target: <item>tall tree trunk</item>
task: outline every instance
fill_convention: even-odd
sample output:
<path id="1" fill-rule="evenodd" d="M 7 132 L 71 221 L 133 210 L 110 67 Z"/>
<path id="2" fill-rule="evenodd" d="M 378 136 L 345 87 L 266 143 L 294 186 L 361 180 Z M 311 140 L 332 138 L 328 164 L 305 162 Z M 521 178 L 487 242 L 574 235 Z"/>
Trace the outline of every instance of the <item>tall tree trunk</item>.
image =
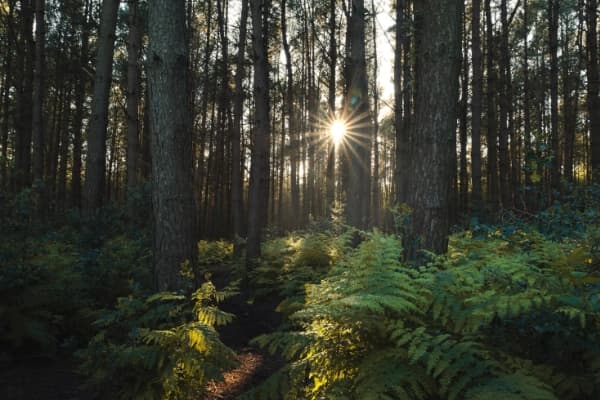
<path id="1" fill-rule="evenodd" d="M 107 127 L 108 123 L 108 108 L 112 75 L 113 52 L 115 39 L 115 31 L 117 19 L 117 12 L 120 0 L 103 0 L 102 7 L 102 14 L 98 42 L 98 51 L 97 55 L 92 103 L 92 113 L 89 128 L 84 190 L 84 207 L 89 214 L 102 206 L 104 189 Z"/>
<path id="2" fill-rule="evenodd" d="M 4 189 L 9 186 L 8 177 L 8 157 L 9 127 L 10 89 L 12 85 L 14 74 L 12 70 L 14 54 L 12 49 L 17 47 L 17 41 L 15 33 L 14 20 L 14 16 L 15 0 L 8 1 L 8 8 L 6 32 L 7 43 L 4 61 L 4 69 L 5 73 L 4 78 L 2 94 L 2 123 L 0 126 L 0 145 L 2 148 L 2 152 L 0 155 L 0 189 Z"/>
<path id="3" fill-rule="evenodd" d="M 177 290 L 185 288 L 179 271 L 181 264 L 188 260 L 194 268 L 197 250 L 196 244 L 195 209 L 192 185 L 192 137 L 187 84 L 187 51 L 185 25 L 185 1 L 154 0 L 149 2 L 148 23 L 149 28 L 148 71 L 150 98 L 150 117 L 152 141 L 153 210 L 155 223 L 154 245 L 155 280 L 158 290 Z"/>
<path id="4" fill-rule="evenodd" d="M 88 21 L 91 7 L 90 0 L 86 0 L 84 8 L 83 21 L 82 25 L 81 46 L 79 52 L 79 64 L 76 73 L 77 78 L 75 85 L 75 114 L 73 124 L 73 150 L 71 180 L 71 205 L 77 208 L 81 208 L 81 180 L 82 158 L 82 138 L 83 122 L 85 111 L 85 96 L 88 77 L 85 68 L 87 67 L 89 56 L 89 34 Z"/>
<path id="5" fill-rule="evenodd" d="M 379 98 L 378 79 L 377 26 L 377 14 L 374 0 L 371 0 L 372 15 L 373 55 L 373 69 L 372 73 L 373 79 L 373 166 L 372 195 L 372 226 L 380 226 L 380 157 L 378 140 L 379 132 Z"/>
<path id="6" fill-rule="evenodd" d="M 495 210 L 499 203 L 498 160 L 496 103 L 495 99 L 496 93 L 496 85 L 497 77 L 494 63 L 495 55 L 495 40 L 493 30 L 491 6 L 491 0 L 485 0 L 487 55 L 487 90 L 486 94 L 487 112 L 486 116 L 487 120 L 488 175 L 488 195 L 490 203 Z"/>
<path id="7" fill-rule="evenodd" d="M 139 58 L 141 43 L 141 34 L 140 19 L 138 15 L 138 0 L 129 0 L 129 12 L 128 25 L 129 29 L 127 43 L 127 107 L 127 186 L 128 190 L 134 189 L 137 184 L 139 149 L 139 120 L 138 109 L 140 94 L 140 87 L 139 83 L 140 75 Z"/>
<path id="8" fill-rule="evenodd" d="M 467 153 L 468 119 L 468 100 L 469 72 L 468 49 L 466 18 L 466 14 L 463 13 L 463 41 L 462 64 L 461 96 L 460 125 L 459 131 L 460 139 L 460 150 L 459 175 L 460 179 L 459 196 L 459 207 L 457 211 L 463 213 L 468 210 L 468 193 L 469 185 L 467 165 Z"/>
<path id="9" fill-rule="evenodd" d="M 597 0 L 587 0 L 587 33 L 586 37 L 587 51 L 587 75 L 588 83 L 587 98 L 591 143 L 591 160 L 592 178 L 593 182 L 600 183 L 600 99 L 599 95 L 600 89 L 600 78 L 598 68 L 598 49 L 597 8 L 598 10 Z"/>
<path id="10" fill-rule="evenodd" d="M 260 244 L 262 233 L 265 222 L 265 212 L 268 208 L 268 201 L 264 201 L 268 194 L 268 172 L 270 131 L 269 104 L 268 100 L 269 94 L 267 49 L 267 36 L 265 25 L 267 23 L 269 10 L 265 0 L 250 0 L 253 34 L 252 38 L 254 55 L 254 94 L 255 102 L 254 125 L 254 136 L 252 153 L 250 183 L 248 205 L 247 263 L 249 267 L 261 254 Z"/>
<path id="11" fill-rule="evenodd" d="M 17 107 L 17 125 L 15 145 L 15 170 L 13 175 L 16 191 L 21 190 L 30 183 L 31 158 L 32 116 L 33 74 L 35 45 L 32 32 L 33 24 L 33 11 L 32 0 L 22 0 L 21 4 L 20 17 L 21 41 L 18 47 L 17 83 L 16 87 Z"/>
<path id="12" fill-rule="evenodd" d="M 349 134 L 351 138 L 344 143 L 344 149 L 346 160 L 345 166 L 347 170 L 348 178 L 346 216 L 348 224 L 355 227 L 364 228 L 368 227 L 369 213 L 369 186 L 371 162 L 370 158 L 372 129 L 370 119 L 365 50 L 365 15 L 364 0 L 352 0 L 351 20 L 349 25 L 351 42 L 350 57 L 350 78 L 348 95 L 345 100 L 351 125 Z"/>
<path id="13" fill-rule="evenodd" d="M 412 152 L 413 156 L 411 186 L 409 204 L 413 211 L 408 234 L 405 239 L 406 256 L 410 260 L 417 260 L 421 249 L 442 253 L 447 251 L 449 223 L 448 219 L 449 189 L 451 174 L 451 152 L 456 150 L 450 146 L 453 142 L 456 132 L 458 85 L 460 66 L 460 17 L 462 7 L 460 0 L 450 0 L 442 2 L 431 0 L 415 1 L 416 63 L 416 80 L 415 117 L 412 127 Z"/>
<path id="14" fill-rule="evenodd" d="M 550 61 L 550 78 L 551 128 L 550 141 L 552 153 L 550 170 L 551 180 L 551 188 L 558 191 L 560 182 L 560 167 L 559 136 L 558 94 L 558 38 L 559 16 L 559 0 L 550 0 L 548 7 L 549 39 Z"/>
<path id="15" fill-rule="evenodd" d="M 240 239 L 243 235 L 244 226 L 243 221 L 243 168 L 241 162 L 241 123 L 243 115 L 244 92 L 243 87 L 245 72 L 245 60 L 246 44 L 248 9 L 248 0 L 242 0 L 242 6 L 239 32 L 237 62 L 235 80 L 235 87 L 232 138 L 232 158 L 231 181 L 231 211 L 233 227 L 234 241 L 236 254 L 240 254 Z"/>
<path id="16" fill-rule="evenodd" d="M 501 0 L 500 10 L 501 16 L 501 33 L 499 50 L 500 54 L 499 70 L 500 74 L 499 90 L 500 94 L 499 99 L 500 122 L 498 154 L 499 156 L 499 170 L 501 201 L 503 208 L 511 208 L 512 204 L 510 186 L 510 178 L 509 136 L 509 103 L 511 100 L 508 93 L 508 71 L 510 67 L 510 60 L 508 40 L 508 21 L 507 0 Z"/>
<path id="17" fill-rule="evenodd" d="M 481 31 L 480 27 L 481 7 L 481 0 L 473 0 L 472 7 L 472 23 L 471 27 L 472 37 L 472 68 L 473 72 L 472 79 L 472 90 L 471 111 L 472 115 L 471 136 L 471 167 L 472 189 L 472 196 L 471 200 L 472 210 L 477 213 L 481 211 L 482 207 L 482 177 L 481 154 L 481 130 L 483 95 L 483 71 L 481 47 Z"/>
<path id="18" fill-rule="evenodd" d="M 528 0 L 524 0 L 523 7 L 523 23 L 524 27 L 523 32 L 523 71 L 524 87 L 523 98 L 524 140 L 524 153 L 525 163 L 524 163 L 525 189 L 524 202 L 526 210 L 530 208 L 533 202 L 532 195 L 532 187 L 533 183 L 532 179 L 533 163 L 535 156 L 532 146 L 531 131 L 530 89 L 529 68 L 529 9 Z"/>
<path id="19" fill-rule="evenodd" d="M 33 149 L 33 182 L 39 197 L 38 214 L 43 215 L 45 208 L 45 196 L 43 188 L 44 168 L 44 131 L 43 108 L 45 93 L 44 81 L 45 69 L 45 35 L 46 31 L 45 14 L 45 0 L 35 0 L 35 59 L 33 89 L 33 109 L 32 114 L 33 122 L 32 127 Z"/>
<path id="20" fill-rule="evenodd" d="M 329 7 L 329 18 L 328 23 L 329 45 L 328 54 L 329 58 L 328 102 L 330 119 L 334 120 L 336 117 L 336 72 L 337 62 L 336 17 L 336 0 L 330 0 Z M 327 215 L 331 216 L 332 210 L 334 206 L 335 198 L 335 159 L 336 149 L 333 137 L 329 136 L 327 143 L 326 187 L 326 199 Z"/>

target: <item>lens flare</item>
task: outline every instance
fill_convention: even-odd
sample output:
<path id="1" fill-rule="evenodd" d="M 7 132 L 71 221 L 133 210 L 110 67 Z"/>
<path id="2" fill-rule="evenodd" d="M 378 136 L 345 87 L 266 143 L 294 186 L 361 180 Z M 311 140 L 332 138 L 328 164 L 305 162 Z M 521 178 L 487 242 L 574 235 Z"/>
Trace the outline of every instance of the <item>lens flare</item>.
<path id="1" fill-rule="evenodd" d="M 346 134 L 346 127 L 345 123 L 339 120 L 334 120 L 330 127 L 330 133 L 333 141 L 336 146 L 337 146 L 343 141 Z"/>

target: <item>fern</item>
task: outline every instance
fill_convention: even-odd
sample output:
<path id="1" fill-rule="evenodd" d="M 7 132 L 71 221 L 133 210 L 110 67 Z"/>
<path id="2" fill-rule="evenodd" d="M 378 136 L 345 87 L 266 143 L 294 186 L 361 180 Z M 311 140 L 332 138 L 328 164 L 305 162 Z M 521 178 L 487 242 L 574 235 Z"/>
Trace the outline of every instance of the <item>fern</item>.
<path id="1" fill-rule="evenodd" d="M 287 399 L 353 398 L 378 399 L 482 399 L 496 398 L 537 400 L 592 397 L 599 393 L 598 352 L 597 339 L 598 297 L 590 283 L 589 251 L 579 243 L 553 243 L 539 234 L 517 231 L 508 236 L 493 231 L 485 240 L 473 239 L 468 233 L 453 237 L 451 250 L 446 258 L 436 258 L 427 266 L 412 269 L 400 263 L 401 247 L 398 239 L 377 233 L 364 234 L 367 240 L 333 264 L 328 274 L 320 282 L 305 285 L 304 299 L 290 301 L 294 308 L 281 331 L 256 338 L 255 343 L 290 360 L 287 368 L 269 381 L 269 387 L 290 387 L 289 382 L 299 382 L 302 391 L 291 389 L 279 397 Z M 581 350 L 589 360 L 567 371 L 561 363 Z M 568 346 L 549 354 L 540 341 L 545 335 Z M 528 356 L 527 363 L 514 361 L 516 354 Z"/>

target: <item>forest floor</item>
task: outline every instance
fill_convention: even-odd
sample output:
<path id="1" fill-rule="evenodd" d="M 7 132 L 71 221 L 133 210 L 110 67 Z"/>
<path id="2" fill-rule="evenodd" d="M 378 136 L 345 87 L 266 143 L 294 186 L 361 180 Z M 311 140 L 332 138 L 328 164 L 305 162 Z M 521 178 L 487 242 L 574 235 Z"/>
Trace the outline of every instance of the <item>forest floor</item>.
<path id="1" fill-rule="evenodd" d="M 233 322 L 219 330 L 222 341 L 236 352 L 237 367 L 224 373 L 224 380 L 220 382 L 209 382 L 206 387 L 207 393 L 203 400 L 226 400 L 233 399 L 261 383 L 284 364 L 281 360 L 248 344 L 251 339 L 261 334 L 274 331 L 282 320 L 274 310 L 278 303 L 277 299 L 267 302 L 249 304 L 242 296 L 238 295 L 225 301 L 220 308 L 235 315 Z M 97 398 L 95 394 L 83 388 L 85 378 L 77 372 L 77 362 L 69 353 L 48 357 L 27 357 L 0 363 L 0 400 L 89 400 Z M 213 271 L 213 282 L 221 289 L 226 283 L 229 268 L 222 266 L 218 271 Z"/>

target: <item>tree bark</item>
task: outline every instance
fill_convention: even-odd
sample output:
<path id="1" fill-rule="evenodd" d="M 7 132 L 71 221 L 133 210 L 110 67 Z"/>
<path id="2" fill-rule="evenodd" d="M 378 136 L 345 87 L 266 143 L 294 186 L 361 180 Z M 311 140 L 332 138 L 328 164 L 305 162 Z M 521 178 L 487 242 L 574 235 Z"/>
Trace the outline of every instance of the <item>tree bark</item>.
<path id="1" fill-rule="evenodd" d="M 550 100 L 551 124 L 550 143 L 552 152 L 550 169 L 551 181 L 551 188 L 558 191 L 560 182 L 560 165 L 559 138 L 558 92 L 558 37 L 559 15 L 559 0 L 550 0 L 548 6 L 549 40 L 550 62 Z"/>
<path id="2" fill-rule="evenodd" d="M 187 50 L 185 26 L 185 1 L 161 0 L 151 0 L 149 4 L 148 15 L 149 37 L 148 62 L 148 73 L 150 96 L 150 112 L 153 189 L 155 282 L 158 290 L 181 290 L 185 286 L 179 271 L 182 263 L 189 261 L 193 269 L 197 257 L 195 217 L 195 209 L 192 185 L 192 138 L 187 85 Z"/>
<path id="3" fill-rule="evenodd" d="M 491 206 L 495 209 L 499 203 L 499 188 L 498 165 L 497 127 L 496 106 L 496 100 L 495 102 L 497 77 L 494 63 L 495 55 L 495 39 L 493 31 L 491 4 L 491 0 L 485 0 L 487 55 L 487 90 L 486 94 L 487 112 L 486 116 L 487 120 L 488 175 L 488 195 Z"/>
<path id="4" fill-rule="evenodd" d="M 89 34 L 88 21 L 91 6 L 90 0 L 86 0 L 83 17 L 81 43 L 79 53 L 78 68 L 76 72 L 75 95 L 75 114 L 73 124 L 73 149 L 71 179 L 71 205 L 77 208 L 81 208 L 81 180 L 82 158 L 82 138 L 83 122 L 85 111 L 85 102 L 86 86 L 88 79 L 86 69 L 89 58 Z"/>
<path id="5" fill-rule="evenodd" d="M 106 154 L 106 145 L 108 118 L 108 108 L 112 75 L 113 52 L 115 39 L 115 31 L 117 20 L 117 12 L 119 5 L 119 0 L 103 0 L 102 7 L 102 14 L 98 42 L 98 49 L 94 82 L 94 91 L 92 101 L 92 114 L 89 127 L 84 189 L 84 205 L 86 212 L 91 213 L 102 206 L 104 189 Z"/>
<path id="6" fill-rule="evenodd" d="M 447 249 L 449 225 L 448 221 L 449 191 L 451 172 L 451 145 L 455 136 L 458 98 L 458 82 L 460 67 L 460 17 L 461 5 L 459 0 L 452 0 L 441 2 L 431 0 L 415 1 L 416 63 L 416 80 L 415 117 L 412 129 L 413 178 L 411 182 L 409 206 L 413 209 L 408 233 L 405 239 L 406 259 L 417 261 L 423 249 L 443 254 Z"/>
<path id="7" fill-rule="evenodd" d="M 471 111 L 472 115 L 471 136 L 471 172 L 472 184 L 471 209 L 476 213 L 480 212 L 482 208 L 482 190 L 481 141 L 481 130 L 483 95 L 483 72 L 481 46 L 481 33 L 480 28 L 481 6 L 481 0 L 473 0 L 472 7 L 472 46 L 471 50 L 472 56 L 472 90 Z"/>
<path id="8" fill-rule="evenodd" d="M 587 100 L 589 124 L 590 128 L 591 148 L 591 159 L 592 181 L 596 183 L 600 183 L 600 99 L 599 95 L 600 89 L 600 79 L 598 67 L 598 44 L 597 21 L 597 11 L 598 7 L 597 0 L 588 0 L 586 9 L 587 29 L 586 41 L 587 49 L 587 77 L 588 81 Z"/>
<path id="9" fill-rule="evenodd" d="M 268 210 L 268 189 L 268 171 L 270 130 L 269 107 L 268 97 L 269 93 L 267 47 L 267 38 L 265 25 L 268 20 L 267 16 L 269 11 L 265 0 L 250 0 L 251 8 L 253 34 L 254 82 L 253 86 L 255 102 L 253 142 L 248 208 L 247 266 L 251 267 L 261 253 L 260 245 L 263 228 L 265 224 L 266 210 Z"/>
<path id="10" fill-rule="evenodd" d="M 371 160 L 370 160 L 372 128 L 369 105 L 365 50 L 365 15 L 364 0 L 352 0 L 351 20 L 349 25 L 351 45 L 350 54 L 350 68 L 349 75 L 351 80 L 348 84 L 349 90 L 345 100 L 350 126 L 349 138 L 344 143 L 343 152 L 346 159 L 345 166 L 347 170 L 348 184 L 346 191 L 347 202 L 346 207 L 346 218 L 349 225 L 363 229 L 368 226 L 369 218 L 369 202 L 370 196 L 369 187 Z"/>
<path id="11" fill-rule="evenodd" d="M 141 44 L 141 37 L 140 20 L 138 14 L 138 0 L 130 0 L 128 21 L 129 29 L 127 43 L 127 129 L 127 186 L 128 190 L 134 189 L 137 184 L 139 149 L 139 117 L 138 109 L 140 94 L 140 87 L 139 83 L 140 75 L 139 57 Z"/>
<path id="12" fill-rule="evenodd" d="M 45 90 L 44 85 L 45 65 L 45 33 L 46 29 L 45 16 L 45 0 L 35 0 L 35 59 L 33 89 L 33 123 L 32 127 L 33 149 L 33 182 L 39 196 L 39 205 L 38 213 L 43 214 L 45 207 L 45 197 L 43 188 L 44 168 L 44 131 L 43 108 Z"/>
<path id="13" fill-rule="evenodd" d="M 234 242 L 236 254 L 240 254 L 240 239 L 243 235 L 243 169 L 241 162 L 241 123 L 243 114 L 244 94 L 243 85 L 245 73 L 245 60 L 246 44 L 248 9 L 248 0 L 242 0 L 242 4 L 238 45 L 237 63 L 235 79 L 235 87 L 232 138 L 232 158 L 231 181 L 231 211 L 233 227 Z"/>

